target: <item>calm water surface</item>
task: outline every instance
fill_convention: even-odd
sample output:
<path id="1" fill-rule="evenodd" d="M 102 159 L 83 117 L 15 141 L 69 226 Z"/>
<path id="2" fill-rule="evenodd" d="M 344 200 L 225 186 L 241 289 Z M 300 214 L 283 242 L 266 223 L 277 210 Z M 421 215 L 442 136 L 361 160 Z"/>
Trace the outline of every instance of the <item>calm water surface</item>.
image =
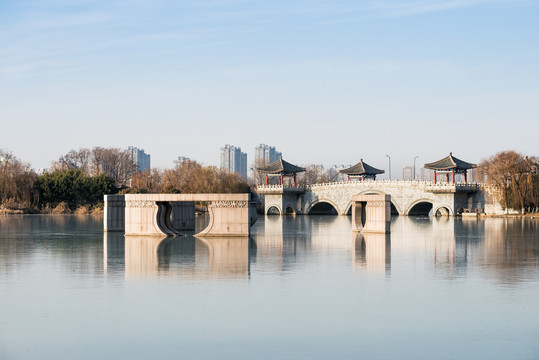
<path id="1" fill-rule="evenodd" d="M 162 239 L 124 237 L 118 234 L 103 234 L 102 218 L 87 216 L 0 216 L 0 359 L 345 359 L 539 359 L 539 221 L 496 219 L 464 220 L 448 218 L 394 218 L 389 235 L 353 234 L 349 217 L 311 216 L 261 218 L 254 227 L 251 239 L 222 239 L 200 240 L 190 236 Z"/>

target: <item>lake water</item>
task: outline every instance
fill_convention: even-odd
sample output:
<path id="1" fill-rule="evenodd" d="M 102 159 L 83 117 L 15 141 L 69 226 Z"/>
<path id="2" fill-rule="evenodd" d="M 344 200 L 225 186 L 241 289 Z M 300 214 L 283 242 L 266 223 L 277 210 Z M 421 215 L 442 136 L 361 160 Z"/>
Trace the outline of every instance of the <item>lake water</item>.
<path id="1" fill-rule="evenodd" d="M 539 359 L 539 222 L 535 220 L 505 219 L 394 218 L 388 235 L 352 233 L 350 218 L 325 216 L 263 217 L 254 225 L 251 239 L 223 239 L 199 240 L 191 236 L 162 239 L 124 237 L 116 233 L 103 234 L 102 218 L 87 216 L 0 216 L 0 359 L 414 359 Z"/>

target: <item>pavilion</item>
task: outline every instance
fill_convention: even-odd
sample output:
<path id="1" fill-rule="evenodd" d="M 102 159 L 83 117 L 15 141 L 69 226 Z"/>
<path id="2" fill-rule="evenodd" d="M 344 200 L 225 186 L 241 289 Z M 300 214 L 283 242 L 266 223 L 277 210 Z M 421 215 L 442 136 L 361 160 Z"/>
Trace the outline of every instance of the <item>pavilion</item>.
<path id="1" fill-rule="evenodd" d="M 448 156 L 438 161 L 431 163 L 425 164 L 424 167 L 428 169 L 434 170 L 434 182 L 436 185 L 437 179 L 437 173 L 445 173 L 447 183 L 449 183 L 449 174 L 452 173 L 452 183 L 455 184 L 455 174 L 464 174 L 464 181 L 467 182 L 467 170 L 478 167 L 477 165 L 463 161 L 453 156 L 451 151 Z"/>
<path id="2" fill-rule="evenodd" d="M 269 185 L 269 177 L 278 177 L 279 181 L 278 185 L 284 185 L 284 177 L 293 177 L 294 187 L 298 186 L 297 185 L 296 177 L 297 173 L 304 172 L 305 169 L 289 163 L 283 160 L 281 156 L 278 160 L 266 166 L 256 168 L 257 171 L 266 174 L 266 185 Z"/>
<path id="3" fill-rule="evenodd" d="M 377 169 L 363 162 L 363 159 L 361 159 L 360 162 L 348 168 L 339 171 L 339 173 L 348 175 L 348 182 L 352 179 L 357 179 L 362 181 L 366 179 L 374 180 L 376 179 L 376 175 L 384 173 L 384 170 Z"/>

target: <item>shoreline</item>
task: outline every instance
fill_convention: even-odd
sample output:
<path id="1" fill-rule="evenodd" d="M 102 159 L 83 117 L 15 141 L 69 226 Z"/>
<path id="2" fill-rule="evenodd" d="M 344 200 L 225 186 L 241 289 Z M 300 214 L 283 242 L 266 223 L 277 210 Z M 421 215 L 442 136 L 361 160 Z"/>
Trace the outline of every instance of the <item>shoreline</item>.
<path id="1" fill-rule="evenodd" d="M 539 220 L 539 213 L 528 213 L 524 214 L 479 214 L 478 217 L 491 218 L 528 218 L 536 220 Z"/>
<path id="2" fill-rule="evenodd" d="M 100 216 L 104 215 L 104 209 L 100 208 L 89 209 L 84 207 L 81 207 L 74 211 L 69 210 L 57 211 L 52 211 L 49 209 L 42 211 L 35 209 L 0 209 L 0 216 L 27 215 L 77 215 L 75 216 L 85 215 Z M 539 213 L 529 213 L 525 214 L 479 214 L 475 217 L 452 216 L 455 218 L 468 218 L 472 219 L 485 218 L 497 218 L 520 219 L 527 219 L 539 221 Z"/>

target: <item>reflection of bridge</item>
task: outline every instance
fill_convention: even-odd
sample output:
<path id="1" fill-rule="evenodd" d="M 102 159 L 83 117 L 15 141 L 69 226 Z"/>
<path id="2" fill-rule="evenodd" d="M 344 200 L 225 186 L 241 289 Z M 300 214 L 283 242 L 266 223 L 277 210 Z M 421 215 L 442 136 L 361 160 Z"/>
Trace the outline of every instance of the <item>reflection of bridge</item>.
<path id="1" fill-rule="evenodd" d="M 427 214 L 432 211 L 433 215 L 454 215 L 459 208 L 466 209 L 484 208 L 478 185 L 467 183 L 438 183 L 418 181 L 394 181 L 376 180 L 371 181 L 336 182 L 334 183 L 316 184 L 304 187 L 290 187 L 279 185 L 258 186 L 256 191 L 263 200 L 265 215 L 272 212 L 297 214 L 332 213 L 342 215 L 351 214 L 352 196 L 360 194 L 391 194 L 391 203 L 392 213 L 402 215 L 410 215 Z"/>

